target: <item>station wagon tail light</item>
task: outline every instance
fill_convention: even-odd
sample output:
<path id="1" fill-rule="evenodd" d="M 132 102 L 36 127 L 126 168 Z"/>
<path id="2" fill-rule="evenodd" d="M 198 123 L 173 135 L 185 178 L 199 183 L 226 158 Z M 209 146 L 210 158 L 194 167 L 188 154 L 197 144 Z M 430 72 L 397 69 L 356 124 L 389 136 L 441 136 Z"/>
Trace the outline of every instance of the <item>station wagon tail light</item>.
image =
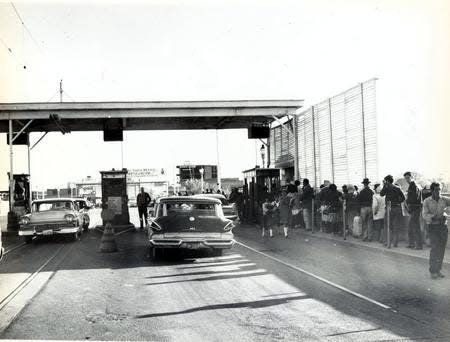
<path id="1" fill-rule="evenodd" d="M 151 225 L 150 226 L 151 228 L 159 231 L 163 229 L 162 228 L 156 221 L 152 221 Z"/>
<path id="2" fill-rule="evenodd" d="M 68 214 L 66 215 L 64 216 L 66 217 L 64 217 L 67 222 L 71 222 L 75 219 L 74 215 Z"/>
<path id="3" fill-rule="evenodd" d="M 236 226 L 232 223 L 234 222 L 229 222 L 224 228 L 225 231 L 230 231 Z"/>
<path id="4" fill-rule="evenodd" d="M 30 222 L 30 218 L 28 217 L 22 217 L 19 222 L 20 224 L 25 225 L 29 224 Z"/>

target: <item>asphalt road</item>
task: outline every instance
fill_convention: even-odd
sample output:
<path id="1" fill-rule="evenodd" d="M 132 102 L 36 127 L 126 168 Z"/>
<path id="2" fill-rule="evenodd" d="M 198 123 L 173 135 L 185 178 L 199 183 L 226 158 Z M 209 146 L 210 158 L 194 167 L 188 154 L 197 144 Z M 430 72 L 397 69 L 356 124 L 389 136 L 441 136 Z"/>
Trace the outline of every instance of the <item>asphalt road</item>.
<path id="1" fill-rule="evenodd" d="M 448 293 L 450 278 L 437 281 L 429 280 L 426 260 L 367 250 L 325 240 L 310 238 L 296 231 L 288 240 L 281 237 L 261 239 L 255 227 L 236 228 L 237 240 L 261 253 L 240 245 L 228 251 L 221 257 L 206 255 L 174 255 L 156 262 L 148 259 L 148 247 L 143 231 L 128 232 L 116 237 L 120 252 L 107 254 L 97 252 L 102 234 L 93 228 L 74 243 L 58 239 L 50 239 L 25 246 L 7 254 L 0 267 L 0 304 L 0 326 L 5 328 L 0 334 L 3 339 L 117 340 L 200 341 L 258 341 L 287 340 L 370 341 L 411 339 L 450 340 L 450 309 Z M 323 282 L 313 276 L 321 277 L 391 308 L 387 309 Z M 51 257 L 47 265 L 19 292 L 12 298 L 5 298 L 8 294 L 42 266 Z M 90 219 L 94 227 L 96 219 Z"/>

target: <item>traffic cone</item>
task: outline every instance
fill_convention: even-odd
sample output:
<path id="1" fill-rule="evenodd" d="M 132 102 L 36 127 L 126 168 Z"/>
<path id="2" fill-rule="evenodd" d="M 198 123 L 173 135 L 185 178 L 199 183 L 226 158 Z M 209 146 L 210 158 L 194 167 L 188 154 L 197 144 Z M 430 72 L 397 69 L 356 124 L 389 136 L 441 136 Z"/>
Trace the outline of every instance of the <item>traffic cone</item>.
<path id="1" fill-rule="evenodd" d="M 111 223 L 107 222 L 105 226 L 102 238 L 101 239 L 101 243 L 99 248 L 99 252 L 109 253 L 110 252 L 117 252 L 118 250 L 117 245 L 114 238 L 114 232 Z"/>

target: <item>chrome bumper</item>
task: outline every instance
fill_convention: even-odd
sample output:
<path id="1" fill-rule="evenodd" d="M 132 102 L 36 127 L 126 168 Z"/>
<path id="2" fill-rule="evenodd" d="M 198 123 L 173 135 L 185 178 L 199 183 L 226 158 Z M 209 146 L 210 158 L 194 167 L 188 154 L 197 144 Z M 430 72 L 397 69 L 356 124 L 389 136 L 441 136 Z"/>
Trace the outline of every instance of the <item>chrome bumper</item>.
<path id="1" fill-rule="evenodd" d="M 21 236 L 28 236 L 43 235 L 66 234 L 75 233 L 79 231 L 79 227 L 62 227 L 61 229 L 57 230 L 46 230 L 39 232 L 34 231 L 36 230 L 19 230 L 18 235 Z"/>
<path id="2" fill-rule="evenodd" d="M 155 239 L 150 239 L 149 241 L 152 247 L 163 248 L 169 248 L 192 249 L 205 249 L 209 248 L 216 249 L 228 249 L 232 247 L 235 243 L 235 239 L 205 239 L 199 240 L 195 239 L 170 239 L 159 238 Z"/>

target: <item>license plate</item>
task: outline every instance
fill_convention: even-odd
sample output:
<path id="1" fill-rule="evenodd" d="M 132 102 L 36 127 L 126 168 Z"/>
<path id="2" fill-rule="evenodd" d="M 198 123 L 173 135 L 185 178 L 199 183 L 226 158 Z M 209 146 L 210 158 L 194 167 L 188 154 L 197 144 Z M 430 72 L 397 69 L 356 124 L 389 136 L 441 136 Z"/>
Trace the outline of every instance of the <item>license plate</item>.
<path id="1" fill-rule="evenodd" d="M 186 246 L 186 248 L 191 249 L 198 249 L 200 245 L 200 243 L 187 243 Z"/>
<path id="2" fill-rule="evenodd" d="M 43 235 L 53 235 L 53 230 L 44 230 L 43 233 Z"/>

